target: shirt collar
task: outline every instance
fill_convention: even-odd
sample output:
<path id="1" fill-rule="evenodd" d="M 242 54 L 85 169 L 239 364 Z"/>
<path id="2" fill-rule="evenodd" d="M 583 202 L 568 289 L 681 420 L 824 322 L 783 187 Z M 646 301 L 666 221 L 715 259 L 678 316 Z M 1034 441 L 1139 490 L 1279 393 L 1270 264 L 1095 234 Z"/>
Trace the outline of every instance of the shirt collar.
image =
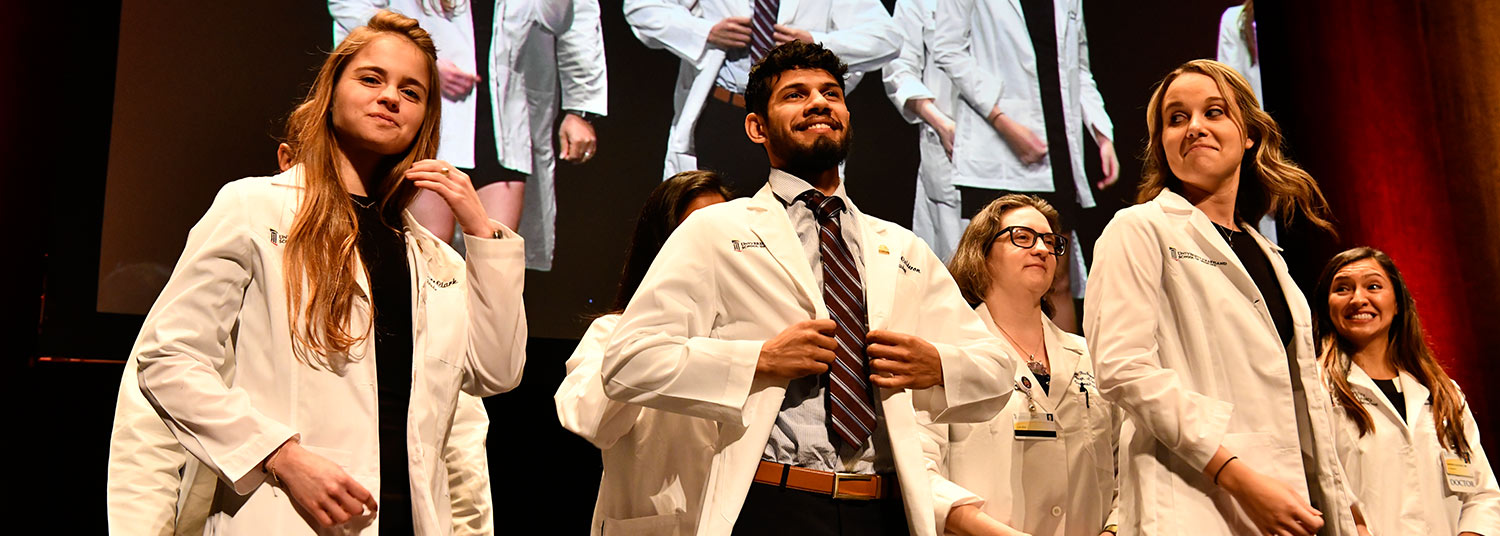
<path id="1" fill-rule="evenodd" d="M 804 180 L 796 176 L 781 170 L 772 168 L 768 178 L 768 183 L 776 197 L 780 200 L 784 207 L 794 204 L 797 197 L 806 191 L 814 188 Z M 833 195 L 842 199 L 847 210 L 852 213 L 857 211 L 854 204 L 847 194 L 842 179 Z"/>

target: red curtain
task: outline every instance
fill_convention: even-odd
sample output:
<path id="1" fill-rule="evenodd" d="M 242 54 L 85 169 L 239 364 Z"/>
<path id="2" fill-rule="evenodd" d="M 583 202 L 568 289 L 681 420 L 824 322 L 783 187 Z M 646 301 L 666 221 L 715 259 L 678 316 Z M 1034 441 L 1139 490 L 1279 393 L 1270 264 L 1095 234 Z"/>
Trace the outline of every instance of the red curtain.
<path id="1" fill-rule="evenodd" d="M 1500 17 L 1500 12 L 1477 2 L 1328 0 L 1290 5 L 1257 5 L 1268 109 L 1284 126 L 1291 152 L 1319 181 L 1337 217 L 1340 236 L 1337 242 L 1295 225 L 1285 243 L 1307 292 L 1329 256 L 1347 247 L 1366 245 L 1384 250 L 1395 260 L 1412 290 L 1429 341 L 1447 371 L 1465 390 L 1483 435 L 1495 436 L 1500 401 L 1487 390 L 1497 368 L 1486 362 L 1495 355 L 1491 340 L 1500 327 L 1494 301 L 1500 294 L 1500 172 Z M 1314 307 L 1327 307 L 1323 297 L 1308 296 Z"/>

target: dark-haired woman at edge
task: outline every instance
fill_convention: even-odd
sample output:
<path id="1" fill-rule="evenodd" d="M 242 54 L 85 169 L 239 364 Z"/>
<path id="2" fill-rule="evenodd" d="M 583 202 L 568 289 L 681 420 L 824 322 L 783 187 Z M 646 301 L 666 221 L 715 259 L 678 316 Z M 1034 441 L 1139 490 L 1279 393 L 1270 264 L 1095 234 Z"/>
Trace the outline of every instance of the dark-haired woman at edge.
<path id="1" fill-rule="evenodd" d="M 568 374 L 554 396 L 562 426 L 588 440 L 603 451 L 603 471 L 590 534 L 690 534 L 695 530 L 701 505 L 701 494 L 707 474 L 691 474 L 691 468 L 707 467 L 718 428 L 712 421 L 610 400 L 604 392 L 601 371 L 604 350 L 622 313 L 669 235 L 696 209 L 727 201 L 733 196 L 712 171 L 687 171 L 672 176 L 654 189 L 643 206 L 627 256 L 612 312 L 595 319 L 566 364 Z"/>
<path id="2" fill-rule="evenodd" d="M 1419 534 L 1459 534 L 1464 536 L 1500 534 L 1500 491 L 1480 441 L 1478 429 L 1458 386 L 1445 372 L 1426 343 L 1410 289 L 1391 258 L 1377 249 L 1361 247 L 1345 251 L 1328 261 L 1313 295 L 1319 302 L 1314 325 L 1322 351 L 1322 371 L 1340 416 L 1339 455 L 1373 535 Z"/>

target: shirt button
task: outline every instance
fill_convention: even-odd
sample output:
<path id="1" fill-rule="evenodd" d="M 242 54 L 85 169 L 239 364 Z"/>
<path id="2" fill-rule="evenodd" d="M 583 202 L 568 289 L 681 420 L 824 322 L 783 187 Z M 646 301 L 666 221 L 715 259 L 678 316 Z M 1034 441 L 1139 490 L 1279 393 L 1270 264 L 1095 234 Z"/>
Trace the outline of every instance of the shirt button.
<path id="1" fill-rule="evenodd" d="M 1060 506 L 1054 506 L 1051 510 L 1052 516 L 1056 517 L 1060 517 L 1062 514 L 1062 510 Z"/>

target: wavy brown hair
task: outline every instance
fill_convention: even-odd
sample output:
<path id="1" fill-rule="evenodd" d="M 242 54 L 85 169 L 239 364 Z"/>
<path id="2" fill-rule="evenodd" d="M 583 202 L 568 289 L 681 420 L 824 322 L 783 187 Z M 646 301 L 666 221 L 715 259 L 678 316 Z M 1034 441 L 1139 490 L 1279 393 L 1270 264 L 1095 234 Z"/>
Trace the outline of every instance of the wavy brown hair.
<path id="1" fill-rule="evenodd" d="M 422 125 L 407 151 L 381 159 L 374 177 L 381 177 L 369 195 L 379 201 L 381 214 L 391 214 L 411 203 L 418 189 L 402 177 L 414 162 L 435 157 L 439 142 L 440 105 L 436 50 L 430 35 L 412 18 L 383 10 L 372 16 L 367 25 L 354 29 L 324 61 L 305 99 L 292 111 L 288 119 L 285 140 L 293 150 L 292 162 L 299 166 L 304 185 L 286 246 L 284 269 L 290 325 L 295 356 L 308 365 L 334 368 L 333 355 L 346 356 L 351 348 L 370 333 L 369 324 L 357 331 L 350 324 L 357 286 L 359 224 L 339 171 L 339 151 L 332 118 L 334 92 L 350 59 L 377 38 L 393 37 L 407 40 L 423 51 L 429 73 L 426 83 L 429 88 Z M 385 222 L 394 228 L 400 222 Z"/>
<path id="2" fill-rule="evenodd" d="M 983 302 L 991 282 L 986 260 L 995 235 L 1004 228 L 1002 222 L 1004 215 L 1016 209 L 1028 207 L 1036 209 L 1044 216 L 1055 233 L 1060 227 L 1058 211 L 1046 201 L 1036 196 L 1021 194 L 1007 194 L 991 202 L 974 216 L 963 233 L 948 267 L 965 300 L 974 308 Z M 1045 296 L 1041 300 L 1042 311 L 1050 318 L 1053 308 Z M 1059 261 L 1059 268 L 1065 269 Z"/>
<path id="3" fill-rule="evenodd" d="M 723 183 L 718 174 L 712 171 L 695 170 L 677 173 L 654 188 L 642 207 L 622 272 L 613 308 L 613 312 L 623 312 L 670 234 L 681 224 L 683 214 L 690 203 L 702 194 L 717 194 L 727 201 L 735 198 Z"/>
<path id="4" fill-rule="evenodd" d="M 1294 214 L 1299 214 L 1320 228 L 1336 236 L 1327 202 L 1313 177 L 1284 155 L 1282 134 L 1274 119 L 1262 109 L 1247 81 L 1235 70 L 1217 61 L 1202 59 L 1187 62 L 1175 69 L 1157 84 L 1147 107 L 1148 140 L 1143 156 L 1143 177 L 1138 189 L 1137 204 L 1154 199 L 1165 188 L 1181 194 L 1183 190 L 1182 180 L 1174 175 L 1167 162 L 1161 137 L 1164 123 L 1165 92 L 1179 76 L 1189 73 L 1202 74 L 1212 79 L 1229 104 L 1228 116 L 1255 145 L 1244 153 L 1235 206 L 1238 220 L 1253 222 L 1270 212 L 1289 225 Z"/>
<path id="5" fill-rule="evenodd" d="M 1321 298 L 1321 306 L 1315 306 L 1314 329 L 1321 348 L 1320 365 L 1334 400 L 1357 426 L 1362 437 L 1375 429 L 1372 416 L 1355 398 L 1348 381 L 1354 348 L 1336 330 L 1327 301 L 1331 294 L 1334 277 L 1344 266 L 1366 259 L 1374 259 L 1386 273 L 1396 297 L 1397 308 L 1388 333 L 1386 355 L 1396 369 L 1409 373 L 1430 391 L 1434 421 L 1440 441 L 1468 461 L 1472 450 L 1464 434 L 1463 411 L 1464 401 L 1455 384 L 1442 368 L 1425 340 L 1413 297 L 1401 274 L 1390 257 L 1378 249 L 1367 247 L 1357 247 L 1338 254 L 1329 261 L 1322 272 L 1313 295 Z"/>

